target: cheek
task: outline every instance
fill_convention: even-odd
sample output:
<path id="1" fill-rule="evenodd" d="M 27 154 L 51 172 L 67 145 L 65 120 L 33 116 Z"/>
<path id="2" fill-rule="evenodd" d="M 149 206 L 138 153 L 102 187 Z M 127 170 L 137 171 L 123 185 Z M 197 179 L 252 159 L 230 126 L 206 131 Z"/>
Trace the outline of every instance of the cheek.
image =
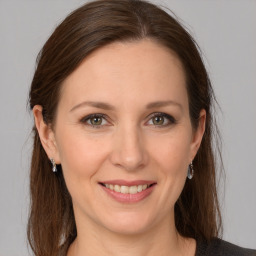
<path id="1" fill-rule="evenodd" d="M 186 169 L 187 164 L 189 163 L 190 149 L 190 145 L 191 137 L 189 133 L 185 132 L 178 132 L 170 135 L 162 136 L 162 138 L 157 138 L 155 142 L 153 140 L 152 147 L 151 145 L 152 150 L 151 154 L 157 162 L 159 166 L 162 166 L 162 169 L 165 170 L 166 174 L 171 175 L 178 175 L 181 171 Z"/>
<path id="2" fill-rule="evenodd" d="M 87 136 L 83 133 L 73 132 L 67 132 L 59 137 L 59 141 L 58 145 L 61 163 L 64 175 L 67 185 L 72 182 L 76 187 L 78 183 L 86 180 L 90 180 L 93 176 L 98 170 L 105 159 L 107 154 L 107 146 L 104 142 L 104 147 L 102 147 L 102 141 L 98 138 L 92 138 Z"/>
<path id="3" fill-rule="evenodd" d="M 159 186 L 161 189 L 161 195 L 159 201 L 164 202 L 164 205 L 166 205 L 166 211 L 169 212 L 169 207 L 174 205 L 180 195 L 185 183 L 186 179 L 190 153 L 190 140 L 191 138 L 189 132 L 178 132 L 161 138 L 160 141 L 158 137 L 158 146 L 152 147 L 151 156 L 154 157 L 155 167 L 158 171 L 159 181 L 160 181 Z"/>

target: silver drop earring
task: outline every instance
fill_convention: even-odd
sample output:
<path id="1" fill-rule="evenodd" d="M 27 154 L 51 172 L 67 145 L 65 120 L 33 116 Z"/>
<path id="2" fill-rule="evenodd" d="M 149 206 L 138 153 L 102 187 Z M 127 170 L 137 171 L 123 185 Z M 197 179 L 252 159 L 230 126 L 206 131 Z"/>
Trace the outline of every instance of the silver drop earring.
<path id="1" fill-rule="evenodd" d="M 56 164 L 53 158 L 50 159 L 50 160 L 52 164 L 52 170 L 53 172 L 57 172 L 57 169 Z"/>
<path id="2" fill-rule="evenodd" d="M 194 175 L 194 171 L 193 166 L 192 160 L 188 167 L 188 171 L 187 175 L 188 179 L 192 179 Z"/>

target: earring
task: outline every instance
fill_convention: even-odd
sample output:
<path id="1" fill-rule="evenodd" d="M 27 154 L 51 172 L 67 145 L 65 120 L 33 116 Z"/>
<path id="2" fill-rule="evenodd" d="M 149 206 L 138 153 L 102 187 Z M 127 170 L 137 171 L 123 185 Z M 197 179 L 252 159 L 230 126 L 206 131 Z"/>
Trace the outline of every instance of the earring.
<path id="1" fill-rule="evenodd" d="M 194 171 L 193 166 L 192 160 L 188 167 L 188 171 L 187 175 L 188 179 L 192 179 L 194 175 Z"/>
<path id="2" fill-rule="evenodd" d="M 53 172 L 57 172 L 57 169 L 56 164 L 53 158 L 50 159 L 50 160 L 52 164 L 52 170 Z"/>

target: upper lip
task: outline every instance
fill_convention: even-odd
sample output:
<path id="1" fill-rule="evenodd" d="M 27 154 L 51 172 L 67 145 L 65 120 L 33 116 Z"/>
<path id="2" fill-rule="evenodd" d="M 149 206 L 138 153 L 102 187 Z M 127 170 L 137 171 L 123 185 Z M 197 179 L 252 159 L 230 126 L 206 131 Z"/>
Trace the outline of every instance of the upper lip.
<path id="1" fill-rule="evenodd" d="M 148 185 L 154 184 L 157 182 L 150 180 L 135 180 L 131 181 L 123 180 L 108 180 L 106 181 L 102 181 L 98 183 L 100 183 L 107 184 L 128 186 L 135 186 L 147 184 Z"/>

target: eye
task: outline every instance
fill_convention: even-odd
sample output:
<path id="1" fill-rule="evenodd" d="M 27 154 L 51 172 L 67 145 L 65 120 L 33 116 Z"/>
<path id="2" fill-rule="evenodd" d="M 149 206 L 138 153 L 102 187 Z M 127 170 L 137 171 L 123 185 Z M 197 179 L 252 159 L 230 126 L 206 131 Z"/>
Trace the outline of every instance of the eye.
<path id="1" fill-rule="evenodd" d="M 92 114 L 90 115 L 89 115 L 85 117 L 81 120 L 81 122 L 86 124 L 87 125 L 94 127 L 100 128 L 102 126 L 107 125 L 108 122 L 107 121 L 105 115 L 101 114 Z"/>
<path id="2" fill-rule="evenodd" d="M 93 117 L 89 119 L 90 124 L 95 125 L 101 125 L 103 120 L 103 118 L 101 117 Z"/>
<path id="3" fill-rule="evenodd" d="M 176 120 L 171 116 L 165 113 L 153 113 L 150 118 L 150 119 L 148 123 L 149 125 L 160 126 L 166 126 L 176 123 Z"/>

